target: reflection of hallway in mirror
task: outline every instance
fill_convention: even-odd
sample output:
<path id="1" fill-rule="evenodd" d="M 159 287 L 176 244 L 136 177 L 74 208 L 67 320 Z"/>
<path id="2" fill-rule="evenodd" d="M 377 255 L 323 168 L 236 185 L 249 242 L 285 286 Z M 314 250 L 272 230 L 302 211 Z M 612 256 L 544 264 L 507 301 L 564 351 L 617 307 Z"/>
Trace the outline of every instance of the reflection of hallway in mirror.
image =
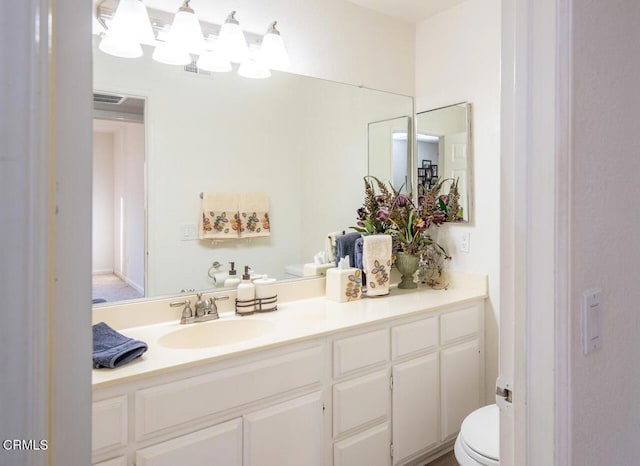
<path id="1" fill-rule="evenodd" d="M 94 274 L 92 277 L 92 300 L 104 300 L 104 302 L 111 302 L 131 299 L 142 298 L 144 295 L 133 288 L 114 274 Z"/>

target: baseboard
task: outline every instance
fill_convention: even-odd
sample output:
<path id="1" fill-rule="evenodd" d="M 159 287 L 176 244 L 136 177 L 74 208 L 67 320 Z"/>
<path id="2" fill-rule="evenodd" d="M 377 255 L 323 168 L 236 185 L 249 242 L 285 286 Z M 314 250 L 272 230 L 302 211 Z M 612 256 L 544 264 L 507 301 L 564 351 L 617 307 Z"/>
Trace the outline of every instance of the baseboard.
<path id="1" fill-rule="evenodd" d="M 111 269 L 98 269 L 92 271 L 92 275 L 107 275 L 114 274 L 114 271 Z"/>

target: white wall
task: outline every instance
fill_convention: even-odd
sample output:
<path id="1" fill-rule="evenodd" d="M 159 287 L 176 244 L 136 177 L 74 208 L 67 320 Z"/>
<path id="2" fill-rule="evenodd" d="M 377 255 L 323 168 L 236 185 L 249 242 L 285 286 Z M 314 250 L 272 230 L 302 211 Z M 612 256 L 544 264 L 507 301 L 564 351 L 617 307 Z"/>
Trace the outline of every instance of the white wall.
<path id="1" fill-rule="evenodd" d="M 499 198 L 500 148 L 499 144 L 500 94 L 500 34 L 501 2 L 497 0 L 469 0 L 418 24 L 416 32 L 416 111 L 420 112 L 465 101 L 472 103 L 473 159 L 475 208 L 472 213 L 472 226 L 445 226 L 439 237 L 448 236 L 445 242 L 453 258 L 450 267 L 454 269 L 489 274 L 489 311 L 487 315 L 486 342 L 486 387 L 487 402 L 492 401 L 497 373 L 498 350 L 497 346 L 499 303 Z M 470 231 L 470 253 L 464 253 L 459 250 L 459 236 L 464 231 Z"/>
<path id="2" fill-rule="evenodd" d="M 92 269 L 94 274 L 101 273 L 112 273 L 114 269 L 114 237 L 113 233 L 114 225 L 114 134 L 109 132 L 98 132 L 94 130 L 93 145 L 93 201 L 92 210 L 93 214 L 92 223 Z"/>
<path id="3" fill-rule="evenodd" d="M 114 212 L 113 237 L 116 238 L 114 254 L 114 272 L 140 293 L 144 293 L 145 235 L 145 128 L 143 124 L 132 122 L 123 122 L 114 136 L 114 178 L 113 201 Z M 121 231 L 122 237 L 120 242 Z"/>
<path id="4" fill-rule="evenodd" d="M 573 2 L 573 80 L 571 88 L 573 98 L 572 202 L 570 243 L 572 272 L 570 317 L 572 338 L 571 371 L 573 464 L 582 466 L 638 464 L 638 439 L 640 435 L 640 404 L 637 400 L 640 392 L 640 326 L 638 272 L 640 268 L 639 217 L 637 203 L 640 192 L 640 133 L 638 79 L 640 75 L 640 58 L 637 45 L 640 39 L 637 21 L 640 16 L 640 3 L 631 1 Z M 595 287 L 603 289 L 602 316 L 602 349 L 587 356 L 582 355 L 580 304 L 582 292 Z"/>

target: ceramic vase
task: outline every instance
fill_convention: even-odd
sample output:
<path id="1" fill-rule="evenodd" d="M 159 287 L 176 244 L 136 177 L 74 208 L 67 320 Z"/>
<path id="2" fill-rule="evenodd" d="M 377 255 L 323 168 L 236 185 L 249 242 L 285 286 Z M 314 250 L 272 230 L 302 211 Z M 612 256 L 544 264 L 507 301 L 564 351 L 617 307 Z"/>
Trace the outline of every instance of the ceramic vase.
<path id="1" fill-rule="evenodd" d="M 414 281 L 414 275 L 419 266 L 419 257 L 403 252 L 398 252 L 396 256 L 396 265 L 402 276 L 401 282 L 398 284 L 398 288 L 405 289 L 413 289 L 417 287 L 417 285 Z"/>

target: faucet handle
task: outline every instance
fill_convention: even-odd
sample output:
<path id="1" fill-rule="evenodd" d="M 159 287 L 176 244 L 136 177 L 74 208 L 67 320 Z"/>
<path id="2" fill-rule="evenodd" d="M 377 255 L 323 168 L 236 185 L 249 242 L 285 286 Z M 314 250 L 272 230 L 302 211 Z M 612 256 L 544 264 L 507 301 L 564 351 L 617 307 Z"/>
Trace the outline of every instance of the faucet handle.
<path id="1" fill-rule="evenodd" d="M 230 296 L 226 295 L 221 295 L 223 296 L 213 296 L 209 298 L 210 307 L 210 311 L 208 311 L 212 314 L 217 314 L 218 313 L 216 301 L 221 300 L 228 300 Z"/>
<path id="2" fill-rule="evenodd" d="M 181 320 L 181 324 L 185 324 L 191 322 L 194 316 L 191 307 L 191 301 L 187 299 L 186 301 L 171 302 L 170 305 L 172 307 L 184 306 L 182 313 Z"/>

